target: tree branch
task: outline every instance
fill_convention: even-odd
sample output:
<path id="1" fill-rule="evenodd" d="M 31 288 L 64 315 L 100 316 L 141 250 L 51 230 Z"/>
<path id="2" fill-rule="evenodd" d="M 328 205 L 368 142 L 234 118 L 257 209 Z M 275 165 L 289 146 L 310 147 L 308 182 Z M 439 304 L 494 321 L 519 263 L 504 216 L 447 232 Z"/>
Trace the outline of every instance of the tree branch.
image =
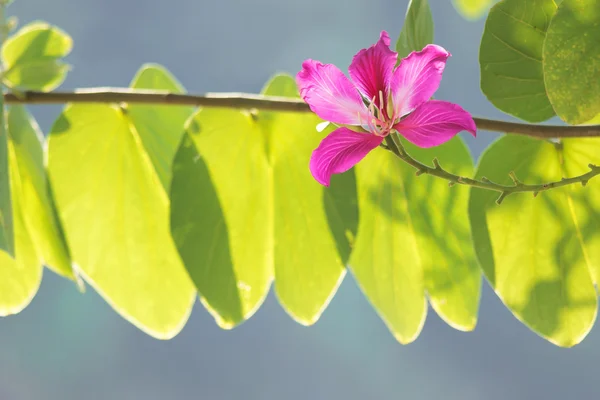
<path id="1" fill-rule="evenodd" d="M 11 103 L 46 104 L 79 103 L 126 103 L 149 104 L 182 105 L 229 108 L 254 109 L 277 111 L 304 112 L 310 112 L 309 106 L 300 99 L 239 93 L 207 93 L 203 95 L 175 94 L 164 91 L 118 88 L 108 88 L 99 88 L 80 89 L 70 92 L 51 92 L 47 93 L 34 91 L 16 92 L 5 94 L 5 102 Z M 509 122 L 480 118 L 474 118 L 478 129 L 482 130 L 516 134 L 542 138 L 595 137 L 600 137 L 600 125 L 588 126 L 563 126 L 539 125 Z"/>
<path id="2" fill-rule="evenodd" d="M 499 204 L 509 195 L 514 193 L 531 192 L 535 197 L 540 192 L 555 188 L 578 183 L 585 186 L 589 180 L 600 174 L 600 167 L 592 164 L 587 165 L 591 169 L 586 173 L 575 177 L 565 178 L 559 181 L 544 183 L 535 185 L 522 183 L 512 171 L 509 176 L 513 182 L 511 186 L 498 184 L 484 177 L 478 180 L 453 174 L 443 169 L 437 159 L 433 159 L 433 167 L 428 166 L 411 157 L 406 151 L 396 135 L 392 133 L 385 138 L 385 148 L 391 151 L 402 160 L 416 169 L 416 175 L 429 174 L 449 181 L 449 185 L 460 184 L 498 192 L 501 193 L 495 203 Z"/>

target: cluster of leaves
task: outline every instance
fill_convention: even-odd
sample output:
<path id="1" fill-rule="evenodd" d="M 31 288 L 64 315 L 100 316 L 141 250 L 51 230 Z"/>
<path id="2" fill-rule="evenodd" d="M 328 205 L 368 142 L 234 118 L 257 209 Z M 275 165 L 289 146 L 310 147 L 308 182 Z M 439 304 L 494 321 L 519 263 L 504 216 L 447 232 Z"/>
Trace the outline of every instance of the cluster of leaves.
<path id="1" fill-rule="evenodd" d="M 394 336 L 403 344 L 415 340 L 423 326 L 429 303 L 439 316 L 457 330 L 472 330 L 476 326 L 482 273 L 508 308 L 531 329 L 558 346 L 571 346 L 581 341 L 593 325 L 598 307 L 595 285 L 600 277 L 600 182 L 560 187 L 537 197 L 515 194 L 497 206 L 497 193 L 461 185 L 452 186 L 432 175 L 415 176 L 415 169 L 384 149 L 377 149 L 353 169 L 333 179 L 330 189 L 315 183 L 307 168 L 310 154 L 326 133 L 314 129 L 321 121 L 313 114 L 164 105 L 67 104 L 45 139 L 24 106 L 11 105 L 0 133 L 0 172 L 0 315 L 14 314 L 29 304 L 40 283 L 43 265 L 83 286 L 85 280 L 122 316 L 152 336 L 169 339 L 183 328 L 197 297 L 222 328 L 232 328 L 249 318 L 261 305 L 273 281 L 278 300 L 291 317 L 306 326 L 317 321 L 349 270 Z M 557 115 L 570 124 L 586 123 L 600 113 L 600 82 L 596 78 L 600 57 L 596 41 L 600 34 L 600 0 L 564 0 L 558 8 L 552 0 L 503 0 L 489 11 L 480 53 L 482 91 L 498 109 L 535 123 Z M 402 142 L 410 156 L 427 165 L 435 158 L 451 172 L 510 185 L 515 175 L 523 182 L 554 181 L 586 172 L 588 163 L 600 164 L 600 140 L 588 138 L 550 142 L 508 134 L 489 146 L 475 169 L 469 151 L 460 137 L 434 149 L 421 149 Z M 5 42 L 2 49 L 3 85 L 14 89 L 52 90 L 62 82 L 69 68 L 60 60 L 71 50 L 71 39 L 56 27 L 38 23 L 24 27 Z M 412 0 L 396 47 L 401 57 L 433 41 L 433 21 L 427 0 Z M 144 65 L 133 79 L 130 87 L 184 93 L 182 85 L 160 65 Z M 264 86 L 263 95 L 298 97 L 293 77 L 279 74 Z"/>

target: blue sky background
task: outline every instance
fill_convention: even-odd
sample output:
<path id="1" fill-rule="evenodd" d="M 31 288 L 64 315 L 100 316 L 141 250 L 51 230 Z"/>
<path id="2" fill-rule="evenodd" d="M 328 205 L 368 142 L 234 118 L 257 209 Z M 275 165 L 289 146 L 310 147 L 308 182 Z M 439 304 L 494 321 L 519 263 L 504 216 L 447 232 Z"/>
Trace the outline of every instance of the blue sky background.
<path id="1" fill-rule="evenodd" d="M 311 328 L 300 326 L 287 317 L 272 295 L 252 319 L 233 331 L 221 331 L 198 302 L 187 325 L 175 339 L 166 342 L 150 338 L 122 319 L 90 288 L 81 295 L 72 284 L 46 271 L 41 289 L 29 307 L 19 315 L 0 319 L 0 400 L 197 399 L 295 400 L 300 399 L 454 399 L 461 400 L 576 399 L 591 398 L 598 392 L 597 369 L 600 352 L 600 330 L 594 329 L 584 342 L 572 349 L 561 349 L 541 339 L 518 322 L 485 284 L 477 329 L 471 333 L 455 332 L 430 311 L 423 333 L 415 343 L 404 347 L 396 342 L 364 298 L 349 275 L 319 322 Z M 74 67 L 63 87 L 127 86 L 138 68 L 145 62 L 158 62 L 171 70 L 190 92 L 223 91 L 257 92 L 275 71 L 297 72 L 303 59 L 311 57 L 346 68 L 355 52 L 375 42 L 382 28 L 397 38 L 404 16 L 407 0 L 218 0 L 145 1 L 141 0 L 16 0 L 8 14 L 17 15 L 22 23 L 42 19 L 57 25 L 73 36 L 75 47 L 68 60 Z M 432 0 L 437 42 L 452 53 L 437 98 L 459 103 L 475 115 L 511 119 L 493 108 L 479 90 L 478 48 L 484 21 L 466 22 L 454 11 L 449 0 Z M 39 106 L 31 108 L 46 133 L 60 111 L 59 106 Z M 467 138 L 475 158 L 496 135 L 482 131 L 477 139 Z"/>

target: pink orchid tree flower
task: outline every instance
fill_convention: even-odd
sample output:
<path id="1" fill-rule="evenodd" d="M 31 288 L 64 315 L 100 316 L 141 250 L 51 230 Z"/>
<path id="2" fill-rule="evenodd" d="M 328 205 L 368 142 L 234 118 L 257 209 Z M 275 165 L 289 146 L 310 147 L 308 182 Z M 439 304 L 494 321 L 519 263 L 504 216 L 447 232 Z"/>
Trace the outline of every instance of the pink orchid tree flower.
<path id="1" fill-rule="evenodd" d="M 372 150 L 379 146 L 387 135 L 397 132 L 410 142 L 420 147 L 426 148 L 443 144 L 464 130 L 476 136 L 476 126 L 470 114 L 457 105 L 446 101 L 430 100 L 439 86 L 446 61 L 451 54 L 438 45 L 427 45 L 423 50 L 411 53 L 396 67 L 398 54 L 390 49 L 390 38 L 386 31 L 382 31 L 378 42 L 369 48 L 360 50 L 354 57 L 349 68 L 350 80 L 336 66 L 309 59 L 303 62 L 301 71 L 297 74 L 296 81 L 302 98 L 319 117 L 340 126 L 326 137 L 313 152 L 310 161 L 310 172 L 321 185 L 329 186 L 331 175 L 345 172 L 359 162 Z"/>

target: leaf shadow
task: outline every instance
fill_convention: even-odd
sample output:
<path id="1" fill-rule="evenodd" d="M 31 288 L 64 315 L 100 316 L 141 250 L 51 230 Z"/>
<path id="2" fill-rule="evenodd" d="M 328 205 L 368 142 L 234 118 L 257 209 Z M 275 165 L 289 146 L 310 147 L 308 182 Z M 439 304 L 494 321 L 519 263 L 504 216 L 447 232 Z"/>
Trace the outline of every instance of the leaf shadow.
<path id="1" fill-rule="evenodd" d="M 214 184 L 209 170 L 188 134 L 185 134 L 174 160 L 170 195 L 171 203 L 171 213 L 170 220 L 172 237 L 182 260 L 204 303 L 220 325 L 224 327 L 231 327 L 245 319 L 235 271 L 231 255 L 228 228 Z M 210 243 L 210 246 L 201 246 L 202 243 Z"/>
<path id="2" fill-rule="evenodd" d="M 392 219 L 401 224 L 410 224 L 413 233 L 421 249 L 424 279 L 427 288 L 438 297 L 442 297 L 461 286 L 467 279 L 472 279 L 478 268 L 473 252 L 469 257 L 464 247 L 472 245 L 468 226 L 462 226 L 451 223 L 457 212 L 458 188 L 447 187 L 447 183 L 436 178 L 426 176 L 412 177 L 414 170 L 410 167 L 401 164 L 400 168 L 405 169 L 404 174 L 396 176 L 399 181 L 395 182 L 390 179 L 385 179 L 380 183 L 382 191 L 392 192 L 393 196 L 380 196 L 379 190 L 371 190 L 368 195 L 369 200 L 376 207 L 388 218 Z M 398 196 L 406 198 L 406 207 L 401 207 L 398 201 L 380 201 L 380 197 L 388 199 Z M 439 187 L 434 192 L 435 185 L 442 185 L 447 192 L 445 196 L 432 197 L 432 193 L 439 193 Z M 424 249 L 436 248 L 435 254 L 425 253 Z"/>
<path id="3" fill-rule="evenodd" d="M 342 261 L 343 265 L 347 265 L 358 229 L 359 213 L 357 193 L 355 169 L 353 168 L 342 174 L 336 174 L 332 176 L 330 187 L 323 190 L 323 202 L 329 227 L 334 238 L 337 249 Z"/>
<path id="4" fill-rule="evenodd" d="M 40 57 L 35 55 L 40 54 L 40 49 L 45 49 L 48 45 L 50 41 L 51 35 L 51 30 L 44 30 L 37 34 L 34 38 L 25 49 L 14 61 L 14 65 L 18 65 L 22 60 L 26 60 L 30 58 L 36 58 L 40 60 L 53 60 L 57 57 L 49 56 L 44 56 Z"/>

